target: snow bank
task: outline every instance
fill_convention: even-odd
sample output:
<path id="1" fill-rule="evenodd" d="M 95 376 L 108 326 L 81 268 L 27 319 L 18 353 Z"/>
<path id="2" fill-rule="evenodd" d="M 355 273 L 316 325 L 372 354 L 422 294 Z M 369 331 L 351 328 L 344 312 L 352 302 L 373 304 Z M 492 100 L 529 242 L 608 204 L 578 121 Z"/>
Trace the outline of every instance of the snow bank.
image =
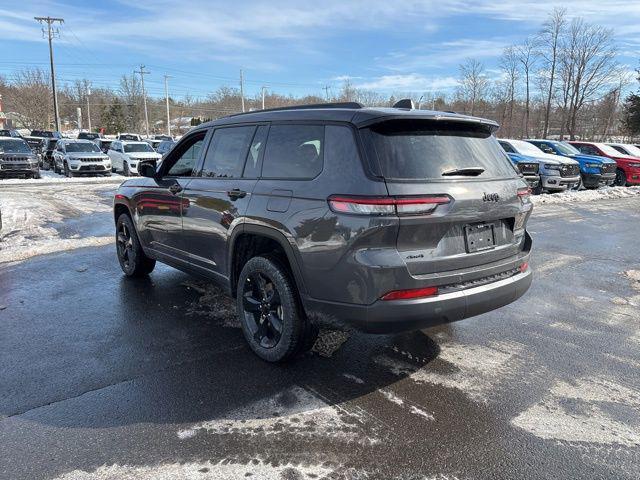
<path id="1" fill-rule="evenodd" d="M 85 176 L 68 178 L 62 175 L 56 174 L 52 171 L 41 171 L 41 179 L 26 179 L 14 178 L 0 179 L 0 186 L 9 185 L 38 185 L 61 184 L 120 184 L 127 178 L 117 174 L 113 174 L 108 177 L 89 177 Z"/>
<path id="2" fill-rule="evenodd" d="M 531 196 L 532 202 L 537 205 L 544 204 L 548 205 L 577 202 L 587 202 L 597 200 L 624 198 L 632 197 L 640 195 L 640 186 L 632 187 L 603 187 L 596 190 L 568 191 L 559 193 L 536 195 L 538 196 Z"/>

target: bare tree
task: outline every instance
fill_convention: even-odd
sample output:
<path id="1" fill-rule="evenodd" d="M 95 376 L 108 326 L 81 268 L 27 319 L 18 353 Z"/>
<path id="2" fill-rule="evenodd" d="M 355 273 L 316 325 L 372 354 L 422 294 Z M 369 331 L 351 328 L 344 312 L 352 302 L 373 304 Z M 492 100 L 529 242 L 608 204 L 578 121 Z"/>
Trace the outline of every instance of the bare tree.
<path id="1" fill-rule="evenodd" d="M 470 104 L 470 114 L 474 116 L 476 106 L 484 97 L 487 88 L 488 82 L 487 78 L 484 72 L 484 67 L 482 63 L 474 59 L 468 58 L 460 66 L 460 82 L 459 90 L 462 98 Z"/>
<path id="2" fill-rule="evenodd" d="M 537 51 L 535 43 L 531 39 L 527 38 L 523 43 L 516 47 L 516 53 L 518 60 L 521 65 L 525 83 L 525 99 L 524 124 L 524 137 L 529 138 L 530 104 L 530 76 L 537 60 Z"/>
<path id="3" fill-rule="evenodd" d="M 541 54 L 544 62 L 543 71 L 548 77 L 546 96 L 546 103 L 544 119 L 543 137 L 546 138 L 549 132 L 549 119 L 551 111 L 551 105 L 554 92 L 556 72 L 560 47 L 561 37 L 564 31 L 566 24 L 566 9 L 556 8 L 550 15 L 548 19 L 544 24 L 542 29 L 538 36 L 538 42 L 541 48 Z"/>
<path id="4" fill-rule="evenodd" d="M 9 108 L 15 111 L 24 127 L 31 129 L 42 128 L 47 128 L 50 124 L 50 114 L 52 110 L 52 99 L 48 75 L 42 69 L 24 69 L 13 75 L 9 97 Z"/>
<path id="5" fill-rule="evenodd" d="M 519 60 L 516 51 L 513 47 L 506 47 L 500 59 L 500 67 L 503 73 L 505 84 L 507 89 L 508 105 L 508 122 L 506 130 L 508 138 L 512 136 L 516 89 L 516 85 L 520 75 L 519 66 Z"/>
<path id="6" fill-rule="evenodd" d="M 613 40 L 612 30 L 589 24 L 580 19 L 574 19 L 571 23 L 562 52 L 563 57 L 568 57 L 568 61 L 563 63 L 563 68 L 569 68 L 564 77 L 569 79 L 568 91 L 569 97 L 569 105 L 567 123 L 567 128 L 570 138 L 574 139 L 576 131 L 576 122 L 581 109 L 585 104 L 602 96 L 619 78 L 621 73 L 616 58 L 617 50 Z"/>

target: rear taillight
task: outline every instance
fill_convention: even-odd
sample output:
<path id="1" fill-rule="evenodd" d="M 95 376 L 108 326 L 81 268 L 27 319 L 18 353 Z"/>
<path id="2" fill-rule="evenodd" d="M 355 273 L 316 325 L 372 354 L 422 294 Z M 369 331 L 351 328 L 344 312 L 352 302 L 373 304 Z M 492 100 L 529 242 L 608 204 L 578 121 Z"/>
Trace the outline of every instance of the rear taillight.
<path id="1" fill-rule="evenodd" d="M 444 195 L 423 196 L 409 197 L 372 197 L 333 195 L 328 198 L 328 202 L 331 210 L 337 213 L 368 215 L 421 215 L 433 213 L 439 205 L 447 204 L 451 202 L 451 198 Z"/>
<path id="2" fill-rule="evenodd" d="M 527 187 L 522 187 L 524 188 L 519 188 L 517 191 L 517 196 L 521 199 L 523 200 L 531 196 L 532 191 L 531 188 Z"/>
<path id="3" fill-rule="evenodd" d="M 382 296 L 381 300 L 387 301 L 392 300 L 404 300 L 421 298 L 433 296 L 438 295 L 438 287 L 425 287 L 423 288 L 413 289 L 392 291 Z"/>

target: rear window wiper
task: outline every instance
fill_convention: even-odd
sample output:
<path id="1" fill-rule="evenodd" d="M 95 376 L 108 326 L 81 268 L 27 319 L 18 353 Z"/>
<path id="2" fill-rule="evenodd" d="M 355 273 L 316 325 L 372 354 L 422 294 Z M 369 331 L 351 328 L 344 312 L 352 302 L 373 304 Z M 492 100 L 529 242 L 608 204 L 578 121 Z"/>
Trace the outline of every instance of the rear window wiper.
<path id="1" fill-rule="evenodd" d="M 467 167 L 465 168 L 459 168 L 446 170 L 442 172 L 442 176 L 478 176 L 483 173 L 485 169 L 481 167 Z"/>

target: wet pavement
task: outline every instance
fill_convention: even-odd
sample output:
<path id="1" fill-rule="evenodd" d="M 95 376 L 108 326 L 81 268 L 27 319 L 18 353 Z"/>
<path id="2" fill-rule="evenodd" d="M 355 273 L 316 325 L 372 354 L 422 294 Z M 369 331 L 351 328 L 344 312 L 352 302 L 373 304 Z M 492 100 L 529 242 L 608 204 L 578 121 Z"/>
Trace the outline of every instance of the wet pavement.
<path id="1" fill-rule="evenodd" d="M 232 319 L 232 304 L 206 283 L 170 268 L 158 266 L 148 280 L 127 280 L 121 275 L 112 246 L 85 248 L 0 266 L 0 479 L 244 478 L 293 479 L 329 478 L 364 479 L 638 478 L 640 467 L 640 267 L 636 248 L 640 232 L 640 198 L 537 208 L 529 227 L 534 238 L 534 284 L 524 298 L 503 309 L 460 322 L 423 331 L 389 336 L 353 335 L 330 357 L 310 353 L 287 365 L 268 365 L 252 355 Z M 81 233 L 102 228 L 103 219 L 79 220 Z"/>

